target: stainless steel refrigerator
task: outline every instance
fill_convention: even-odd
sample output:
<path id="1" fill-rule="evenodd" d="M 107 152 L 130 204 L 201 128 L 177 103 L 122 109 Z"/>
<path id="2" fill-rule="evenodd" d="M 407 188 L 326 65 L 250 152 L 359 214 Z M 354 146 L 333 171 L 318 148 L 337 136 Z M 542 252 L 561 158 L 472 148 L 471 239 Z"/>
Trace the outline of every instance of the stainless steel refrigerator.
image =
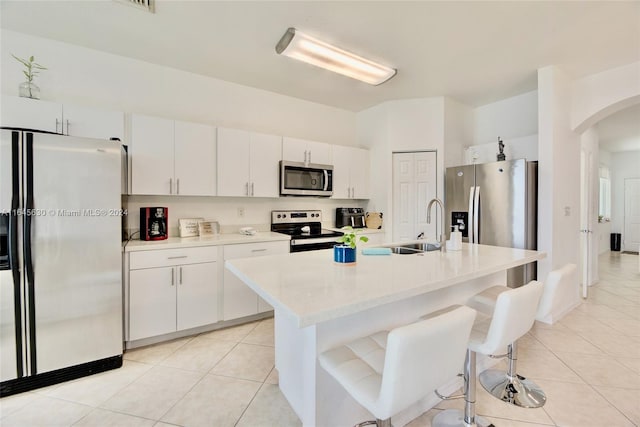
<path id="1" fill-rule="evenodd" d="M 453 225 L 458 225 L 463 236 L 463 241 L 488 245 L 526 249 L 537 249 L 537 162 L 528 162 L 523 159 L 446 168 L 445 186 L 446 229 L 451 230 Z M 518 287 L 536 278 L 536 263 L 510 269 L 507 274 L 507 282 L 510 287 Z"/>
<path id="2" fill-rule="evenodd" d="M 0 144 L 0 307 L 0 392 L 3 396 L 44 386 L 121 366 L 123 349 L 121 249 L 121 156 L 120 145 L 116 142 L 2 128 Z"/>

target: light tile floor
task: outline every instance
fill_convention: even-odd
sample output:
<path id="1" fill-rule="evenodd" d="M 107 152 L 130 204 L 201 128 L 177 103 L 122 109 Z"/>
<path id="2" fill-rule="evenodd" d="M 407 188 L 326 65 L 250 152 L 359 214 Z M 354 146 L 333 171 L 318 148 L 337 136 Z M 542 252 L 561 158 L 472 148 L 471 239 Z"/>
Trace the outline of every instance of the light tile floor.
<path id="1" fill-rule="evenodd" d="M 273 336 L 273 318 L 126 352 L 124 368 L 34 391 L 0 399 L 0 426 L 213 426 L 272 427 L 300 426 L 300 422 L 278 389 L 278 377 L 274 367 Z M 521 340 L 518 370 L 539 384 L 547 394 L 548 402 L 542 409 L 516 409 L 495 399 L 478 387 L 478 412 L 498 426 L 513 427 L 555 426 L 580 427 L 640 426 L 640 278 L 637 255 L 607 253 L 600 258 L 600 282 L 591 288 L 589 298 L 554 326 L 537 323 L 529 334 Z M 411 422 L 409 427 L 430 427 L 432 417 L 444 408 L 462 408 L 462 401 L 443 402 Z"/>

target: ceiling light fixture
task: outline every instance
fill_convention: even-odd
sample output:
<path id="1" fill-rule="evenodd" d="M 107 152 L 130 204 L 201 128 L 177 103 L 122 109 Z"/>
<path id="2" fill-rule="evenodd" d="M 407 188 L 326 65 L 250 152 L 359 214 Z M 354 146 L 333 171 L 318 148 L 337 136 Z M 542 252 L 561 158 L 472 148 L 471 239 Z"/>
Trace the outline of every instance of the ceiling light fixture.
<path id="1" fill-rule="evenodd" d="M 276 52 L 308 63 L 364 82 L 373 85 L 378 85 L 387 81 L 396 74 L 397 70 L 374 62 L 307 35 L 293 28 L 288 28 L 276 46 Z"/>

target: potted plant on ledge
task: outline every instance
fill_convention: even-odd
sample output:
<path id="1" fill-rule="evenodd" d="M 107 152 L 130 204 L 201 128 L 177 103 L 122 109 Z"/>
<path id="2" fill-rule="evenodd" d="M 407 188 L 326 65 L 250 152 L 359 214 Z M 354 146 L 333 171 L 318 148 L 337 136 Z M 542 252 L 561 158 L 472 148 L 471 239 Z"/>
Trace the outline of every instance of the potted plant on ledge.
<path id="1" fill-rule="evenodd" d="M 339 244 L 334 245 L 334 261 L 338 263 L 356 263 L 356 246 L 358 241 L 367 242 L 369 239 L 365 236 L 358 236 L 358 231 L 349 226 L 341 228 L 343 234 L 337 241 Z"/>

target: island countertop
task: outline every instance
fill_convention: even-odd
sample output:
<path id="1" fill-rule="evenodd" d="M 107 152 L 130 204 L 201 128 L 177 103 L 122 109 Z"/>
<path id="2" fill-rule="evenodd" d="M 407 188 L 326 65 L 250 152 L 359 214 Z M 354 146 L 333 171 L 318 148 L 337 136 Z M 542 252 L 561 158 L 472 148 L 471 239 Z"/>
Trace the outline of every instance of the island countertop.
<path id="1" fill-rule="evenodd" d="M 463 244 L 462 250 L 443 253 L 437 251 L 414 255 L 357 255 L 357 262 L 353 265 L 334 263 L 332 249 L 225 261 L 225 266 L 277 310 L 294 318 L 299 327 L 304 327 L 356 313 L 367 309 L 402 300 L 542 259 L 546 256 L 545 252 L 472 244 Z"/>

